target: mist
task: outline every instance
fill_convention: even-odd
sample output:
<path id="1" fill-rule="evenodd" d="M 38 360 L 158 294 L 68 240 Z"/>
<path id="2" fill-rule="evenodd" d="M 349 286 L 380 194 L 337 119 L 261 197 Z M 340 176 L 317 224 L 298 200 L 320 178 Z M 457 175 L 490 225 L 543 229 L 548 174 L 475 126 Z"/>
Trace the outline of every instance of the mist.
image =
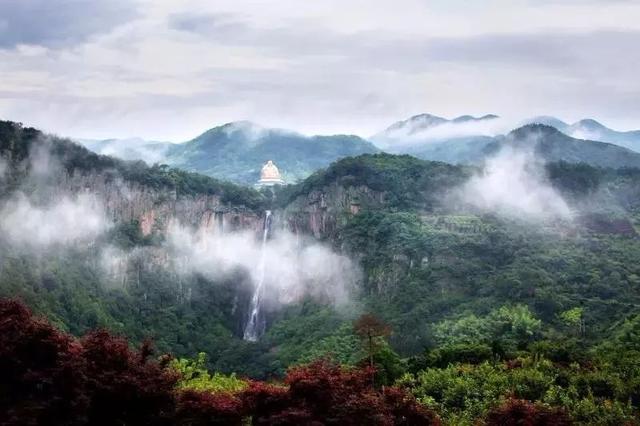
<path id="1" fill-rule="evenodd" d="M 395 148 L 402 147 L 404 148 L 440 142 L 451 139 L 475 136 L 483 136 L 492 137 L 507 133 L 514 128 L 518 127 L 519 121 L 516 119 L 504 117 L 495 117 L 497 118 L 469 121 L 457 122 L 453 120 L 430 125 L 425 128 L 408 125 L 389 129 L 371 138 L 378 146 L 383 147 L 392 146 Z"/>
<path id="2" fill-rule="evenodd" d="M 297 236 L 284 229 L 276 229 L 273 238 L 267 240 L 265 247 L 265 297 L 272 303 L 284 304 L 297 301 L 304 297 L 309 297 L 339 305 L 347 301 L 350 293 L 360 276 L 360 272 L 354 263 L 347 257 L 337 253 L 329 247 L 310 238 Z M 249 273 L 254 283 L 259 279 L 258 260 L 261 256 L 262 244 L 254 232 L 220 233 L 208 233 L 198 232 L 175 223 L 169 230 L 165 246 L 172 258 L 183 259 L 182 273 L 198 273 L 212 279 L 221 278 L 238 268 Z"/>
<path id="3" fill-rule="evenodd" d="M 100 202 L 93 196 L 86 194 L 81 194 L 75 197 L 67 196 L 49 204 L 43 205 L 34 204 L 24 193 L 18 192 L 0 208 L 0 231 L 8 242 L 17 246 L 38 249 L 48 248 L 54 245 L 66 245 L 74 243 L 90 243 L 110 228 L 111 224 L 107 220 Z"/>
<path id="4" fill-rule="evenodd" d="M 553 218 L 562 218 L 567 219 L 571 217 L 571 211 L 567 203 L 548 181 L 545 174 L 544 162 L 529 151 L 516 149 L 506 146 L 501 149 L 496 155 L 487 159 L 482 170 L 474 175 L 460 188 L 454 191 L 454 199 L 486 212 L 492 212 L 508 216 L 532 219 Z"/>
<path id="5" fill-rule="evenodd" d="M 0 182 L 2 182 L 4 180 L 8 170 L 8 164 L 1 156 L 0 159 Z"/>

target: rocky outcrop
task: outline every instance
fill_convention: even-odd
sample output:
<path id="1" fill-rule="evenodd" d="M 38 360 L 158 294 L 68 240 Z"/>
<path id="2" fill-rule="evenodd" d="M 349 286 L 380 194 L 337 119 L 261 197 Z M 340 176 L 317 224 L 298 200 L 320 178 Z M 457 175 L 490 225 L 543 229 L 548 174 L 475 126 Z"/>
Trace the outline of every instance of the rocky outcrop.
<path id="1" fill-rule="evenodd" d="M 46 191 L 41 191 L 40 199 L 47 198 L 54 200 L 64 196 L 71 196 L 83 193 L 88 194 L 103 207 L 107 217 L 115 223 L 137 222 L 143 235 L 147 236 L 156 233 L 164 234 L 171 224 L 176 223 L 206 232 L 224 232 L 242 229 L 260 231 L 262 227 L 261 212 L 256 212 L 241 206 L 236 206 L 223 203 L 219 195 L 178 195 L 175 190 L 167 188 L 157 189 L 134 182 L 128 182 L 117 176 L 103 173 L 76 173 L 72 174 L 57 173 L 54 179 L 49 179 Z"/>
<path id="2" fill-rule="evenodd" d="M 360 213 L 361 209 L 380 207 L 385 203 L 385 193 L 377 192 L 365 186 L 345 186 L 334 183 L 321 189 L 297 197 L 283 209 L 277 212 L 277 218 L 280 224 L 293 232 L 312 235 L 316 238 L 323 239 L 333 237 L 338 227 L 347 221 L 349 217 Z"/>

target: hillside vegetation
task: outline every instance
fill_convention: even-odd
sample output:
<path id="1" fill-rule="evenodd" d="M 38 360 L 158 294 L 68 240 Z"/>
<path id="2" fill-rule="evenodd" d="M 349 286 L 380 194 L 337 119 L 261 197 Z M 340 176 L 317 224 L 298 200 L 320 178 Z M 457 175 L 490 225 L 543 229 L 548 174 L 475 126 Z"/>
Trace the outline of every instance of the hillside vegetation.
<path id="1" fill-rule="evenodd" d="M 81 247 L 58 247 L 35 253 L 3 244 L 0 250 L 0 296 L 18 298 L 66 332 L 80 336 L 96 328 L 105 328 L 138 344 L 151 337 L 160 351 L 190 360 L 174 363 L 188 382 L 188 371 L 210 369 L 209 378 L 191 385 L 211 396 L 194 396 L 198 406 L 208 407 L 220 392 L 241 405 L 253 400 L 243 390 L 256 389 L 219 375 L 276 380 L 278 384 L 263 391 L 284 403 L 268 409 L 263 425 L 273 421 L 283 407 L 312 419 L 325 408 L 306 404 L 303 394 L 347 381 L 358 396 L 389 414 L 388 424 L 426 424 L 407 420 L 405 407 L 447 424 L 501 424 L 498 419 L 542 418 L 539 424 L 635 424 L 639 407 L 640 359 L 640 238 L 640 170 L 633 168 L 598 168 L 586 164 L 548 163 L 536 176 L 535 184 L 563 200 L 570 214 L 512 215 L 475 203 L 472 197 L 482 192 L 486 171 L 390 154 L 370 154 L 340 160 L 296 185 L 280 188 L 272 196 L 174 169 L 122 162 L 93 154 L 66 141 L 43 138 L 38 131 L 4 122 L 0 136 L 0 151 L 10 166 L 4 195 L 22 183 L 27 173 L 21 166 L 37 144 L 48 145 L 69 172 L 118 173 L 151 189 L 159 185 L 182 191 L 209 191 L 225 194 L 229 203 L 260 209 L 268 205 L 285 228 L 292 218 L 309 225 L 318 217 L 323 225 L 317 237 L 359 264 L 363 277 L 345 302 L 336 306 L 308 296 L 269 314 L 267 331 L 258 342 L 243 341 L 238 307 L 248 296 L 251 275 L 240 267 L 215 279 L 196 273 L 185 277 L 152 265 L 150 259 L 132 254 L 163 248 L 163 236 L 142 234 L 138 223 L 118 223 L 97 241 Z M 97 254 L 102 243 L 131 250 L 132 279 L 122 286 L 102 276 Z M 345 401 L 330 391 L 312 399 L 354 409 L 355 401 Z M 5 304 L 4 316 L 28 319 L 23 309 Z M 297 367 L 320 359 L 329 360 L 342 367 Z M 421 406 L 408 405 L 405 392 L 411 393 Z M 481 179 L 471 192 L 462 190 L 473 179 Z M 174 407 L 187 403 L 171 399 L 164 401 Z M 99 346 L 109 338 L 87 338 Z M 401 394 L 385 390 L 395 385 Z"/>

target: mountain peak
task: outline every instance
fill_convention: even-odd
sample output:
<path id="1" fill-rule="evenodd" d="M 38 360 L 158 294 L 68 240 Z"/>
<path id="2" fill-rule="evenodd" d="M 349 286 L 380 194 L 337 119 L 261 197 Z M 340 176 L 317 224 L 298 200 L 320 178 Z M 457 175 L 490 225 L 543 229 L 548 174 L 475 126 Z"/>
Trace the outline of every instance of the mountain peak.
<path id="1" fill-rule="evenodd" d="M 422 113 L 397 122 L 388 127 L 385 132 L 390 132 L 401 130 L 406 135 L 411 135 L 447 123 L 453 123 L 457 124 L 471 122 L 476 122 L 495 119 L 499 116 L 490 113 L 480 117 L 475 117 L 471 115 L 463 115 L 451 120 L 438 116 L 427 113 Z"/>
<path id="2" fill-rule="evenodd" d="M 536 123 L 527 124 L 511 131 L 508 135 L 509 138 L 514 139 L 520 139 L 533 136 L 563 136 L 566 138 L 570 137 L 563 133 L 554 126 L 546 124 Z"/>
<path id="3" fill-rule="evenodd" d="M 469 115 L 463 115 L 456 118 L 450 121 L 456 123 L 473 122 L 491 120 L 498 118 L 500 118 L 496 115 L 492 114 L 487 114 L 485 115 L 477 118 L 473 116 Z"/>
<path id="4" fill-rule="evenodd" d="M 597 121 L 593 119 L 584 119 L 577 122 L 572 126 L 576 127 L 580 127 L 584 129 L 591 130 L 601 130 L 608 129 L 603 125 Z"/>
<path id="5" fill-rule="evenodd" d="M 226 123 L 212 128 L 211 130 L 218 130 L 228 132 L 237 132 L 235 131 L 248 132 L 261 131 L 266 130 L 263 126 L 247 120 L 240 120 Z"/>
<path id="6" fill-rule="evenodd" d="M 569 124 L 555 117 L 542 115 L 543 116 L 537 116 L 529 119 L 524 122 L 530 124 L 540 124 L 549 126 L 554 127 L 559 130 L 563 130 L 567 128 Z"/>

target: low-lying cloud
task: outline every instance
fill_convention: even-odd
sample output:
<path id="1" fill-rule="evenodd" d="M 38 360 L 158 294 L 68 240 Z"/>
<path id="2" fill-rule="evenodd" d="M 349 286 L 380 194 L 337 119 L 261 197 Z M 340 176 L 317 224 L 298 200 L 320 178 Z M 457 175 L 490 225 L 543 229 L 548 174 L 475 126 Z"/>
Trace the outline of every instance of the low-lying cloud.
<path id="1" fill-rule="evenodd" d="M 9 167 L 7 161 L 0 157 L 0 183 L 3 181 L 8 171 Z"/>
<path id="2" fill-rule="evenodd" d="M 373 141 L 379 146 L 383 148 L 389 147 L 393 149 L 414 147 L 428 144 L 437 143 L 458 138 L 483 136 L 490 137 L 505 134 L 521 124 L 518 120 L 504 117 L 495 117 L 497 118 L 475 119 L 464 121 L 450 120 L 423 125 L 418 122 L 390 128 L 372 137 Z"/>
<path id="3" fill-rule="evenodd" d="M 516 217 L 529 218 L 538 218 L 553 217 L 570 218 L 571 210 L 565 201 L 546 179 L 543 164 L 533 153 L 508 147 L 504 147 L 500 152 L 486 160 L 483 170 L 470 178 L 456 193 L 456 198 L 463 202 L 483 211 L 489 211 Z"/>
<path id="4" fill-rule="evenodd" d="M 3 236 L 9 243 L 19 246 L 36 249 L 47 248 L 54 245 L 65 245 L 75 243 L 87 243 L 93 241 L 109 228 L 110 224 L 107 220 L 101 205 L 95 197 L 86 194 L 82 194 L 75 197 L 67 196 L 46 205 L 36 205 L 22 193 L 17 193 L 7 202 L 2 207 L 0 211 L 0 230 Z"/>
<path id="5" fill-rule="evenodd" d="M 354 284 L 359 279 L 359 271 L 349 258 L 335 252 L 329 247 L 307 238 L 297 236 L 283 229 L 276 230 L 274 237 L 267 240 L 263 248 L 262 243 L 253 232 L 241 232 L 228 234 L 195 232 L 179 225 L 174 225 L 169 230 L 166 243 L 168 250 L 172 257 L 183 260 L 183 273 L 199 273 L 214 279 L 225 275 L 239 268 L 249 273 L 254 284 L 264 277 L 265 298 L 272 303 L 289 303 L 308 296 L 338 304 L 345 302 Z M 264 271 L 260 271 L 260 258 L 264 255 Z"/>

